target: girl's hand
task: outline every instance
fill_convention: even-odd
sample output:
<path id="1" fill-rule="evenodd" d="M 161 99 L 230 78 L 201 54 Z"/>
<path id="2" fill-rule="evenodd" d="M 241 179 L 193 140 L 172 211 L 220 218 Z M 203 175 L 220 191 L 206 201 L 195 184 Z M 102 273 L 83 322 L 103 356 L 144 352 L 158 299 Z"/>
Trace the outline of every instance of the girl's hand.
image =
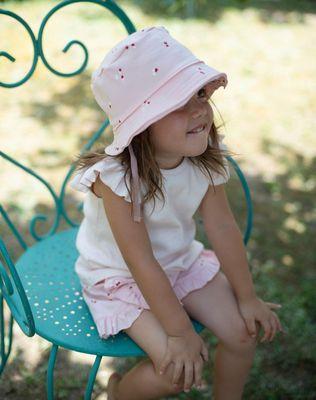
<path id="1" fill-rule="evenodd" d="M 189 391 L 193 383 L 199 388 L 202 382 L 202 370 L 204 361 L 208 361 L 208 350 L 202 338 L 192 329 L 185 332 L 180 336 L 167 336 L 167 348 L 159 368 L 160 374 L 163 374 L 170 363 L 174 362 L 174 370 L 172 382 L 176 386 L 184 369 L 184 391 Z"/>
<path id="2" fill-rule="evenodd" d="M 265 302 L 258 297 L 254 297 L 246 300 L 238 300 L 238 304 L 240 312 L 246 324 L 250 336 L 255 337 L 256 335 L 256 328 L 255 321 L 258 321 L 262 326 L 265 332 L 263 337 L 261 339 L 261 343 L 267 339 L 271 342 L 275 335 L 278 329 L 284 333 L 285 333 L 278 317 L 270 308 L 274 309 L 282 307 L 280 305 L 275 303 Z"/>

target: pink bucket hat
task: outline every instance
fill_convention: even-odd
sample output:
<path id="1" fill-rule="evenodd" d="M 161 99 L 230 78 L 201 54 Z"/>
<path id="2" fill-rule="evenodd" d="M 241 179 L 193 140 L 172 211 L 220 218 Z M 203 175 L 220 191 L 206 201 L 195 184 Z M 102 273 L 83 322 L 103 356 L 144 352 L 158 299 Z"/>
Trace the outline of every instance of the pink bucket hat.
<path id="1" fill-rule="evenodd" d="M 189 49 L 170 36 L 168 30 L 163 26 L 154 26 L 142 29 L 131 34 L 113 47 L 106 55 L 98 68 L 92 73 L 91 88 L 97 103 L 107 115 L 113 128 L 114 139 L 112 143 L 104 149 L 107 155 L 118 155 L 128 146 L 131 159 L 131 166 L 133 182 L 132 194 L 134 206 L 133 211 L 135 222 L 141 222 L 140 207 L 141 201 L 137 163 L 131 143 L 133 137 L 140 133 L 152 124 L 178 108 L 186 104 L 195 93 L 204 86 L 210 84 L 215 91 L 219 86 L 227 87 L 227 75 L 207 65 L 196 57 Z"/>

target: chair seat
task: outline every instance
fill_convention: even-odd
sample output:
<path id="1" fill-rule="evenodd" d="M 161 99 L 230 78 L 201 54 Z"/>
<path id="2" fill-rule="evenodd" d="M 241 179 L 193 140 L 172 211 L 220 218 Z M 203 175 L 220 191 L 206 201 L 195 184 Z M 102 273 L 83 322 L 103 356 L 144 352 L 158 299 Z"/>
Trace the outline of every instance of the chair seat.
<path id="1" fill-rule="evenodd" d="M 80 281 L 74 269 L 75 262 L 79 254 L 76 248 L 75 242 L 78 226 L 55 234 L 29 247 L 16 263 L 17 270 L 31 307 L 34 319 L 36 333 L 49 341 L 65 348 L 85 353 L 104 356 L 141 356 L 146 354 L 124 331 L 105 339 L 101 339 L 89 310 L 82 296 Z M 205 327 L 191 318 L 195 330 L 199 333 Z M 12 300 L 16 300 L 16 304 L 19 309 L 18 297 L 14 294 Z"/>

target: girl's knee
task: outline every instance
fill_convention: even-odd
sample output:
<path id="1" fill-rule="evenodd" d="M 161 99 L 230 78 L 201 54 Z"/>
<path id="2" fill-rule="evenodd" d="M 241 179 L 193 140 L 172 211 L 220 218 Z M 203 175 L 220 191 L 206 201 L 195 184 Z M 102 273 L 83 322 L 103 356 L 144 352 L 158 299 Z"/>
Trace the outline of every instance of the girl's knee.
<path id="1" fill-rule="evenodd" d="M 256 346 L 257 342 L 257 338 L 259 331 L 259 327 L 256 321 L 256 337 L 252 337 L 249 333 L 245 323 L 241 318 L 238 323 L 236 322 L 229 338 L 225 343 L 223 343 L 226 347 L 232 351 L 237 353 L 242 354 L 246 352 L 253 351 Z"/>

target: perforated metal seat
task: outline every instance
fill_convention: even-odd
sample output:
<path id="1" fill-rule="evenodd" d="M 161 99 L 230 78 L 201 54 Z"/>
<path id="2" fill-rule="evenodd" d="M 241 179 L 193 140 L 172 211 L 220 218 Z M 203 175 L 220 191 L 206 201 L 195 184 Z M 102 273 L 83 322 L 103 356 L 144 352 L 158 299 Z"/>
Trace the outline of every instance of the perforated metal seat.
<path id="1" fill-rule="evenodd" d="M 35 324 L 35 332 L 40 336 L 57 345 L 85 353 L 104 356 L 137 356 L 146 354 L 126 333 L 122 332 L 105 340 L 100 338 L 88 307 L 82 297 L 80 281 L 74 270 L 74 264 L 78 256 L 78 252 L 75 246 L 75 239 L 78 228 L 72 228 L 49 237 L 29 248 L 16 263 L 17 270 L 31 307 Z M 202 331 L 203 326 L 196 321 L 192 321 L 197 332 Z M 18 296 L 12 296 L 18 306 L 20 301 Z"/>

